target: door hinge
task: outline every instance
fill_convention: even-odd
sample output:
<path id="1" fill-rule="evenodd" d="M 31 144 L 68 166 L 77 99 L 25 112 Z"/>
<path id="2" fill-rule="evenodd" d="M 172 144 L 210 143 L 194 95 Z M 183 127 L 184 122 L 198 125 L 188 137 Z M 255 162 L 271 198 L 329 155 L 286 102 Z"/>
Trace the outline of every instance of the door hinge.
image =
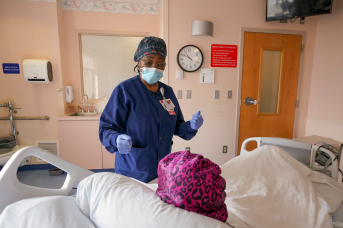
<path id="1" fill-rule="evenodd" d="M 296 100 L 295 105 L 296 108 L 300 107 L 299 106 L 299 100 Z"/>
<path id="2" fill-rule="evenodd" d="M 303 53 L 304 49 L 304 44 L 301 44 L 301 53 Z"/>

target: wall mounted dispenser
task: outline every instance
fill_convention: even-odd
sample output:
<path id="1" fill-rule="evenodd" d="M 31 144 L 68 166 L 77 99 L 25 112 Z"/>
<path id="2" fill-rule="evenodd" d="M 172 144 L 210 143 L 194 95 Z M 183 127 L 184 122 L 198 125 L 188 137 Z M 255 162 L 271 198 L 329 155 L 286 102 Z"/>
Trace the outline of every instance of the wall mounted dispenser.
<path id="1" fill-rule="evenodd" d="M 66 97 L 66 103 L 72 103 L 74 101 L 74 97 L 73 88 L 72 86 L 67 86 L 65 87 Z"/>
<path id="2" fill-rule="evenodd" d="M 23 63 L 23 65 L 24 77 L 27 82 L 37 84 L 44 84 L 49 83 L 53 80 L 52 67 L 52 66 L 49 60 L 29 59 L 25 59 Z"/>

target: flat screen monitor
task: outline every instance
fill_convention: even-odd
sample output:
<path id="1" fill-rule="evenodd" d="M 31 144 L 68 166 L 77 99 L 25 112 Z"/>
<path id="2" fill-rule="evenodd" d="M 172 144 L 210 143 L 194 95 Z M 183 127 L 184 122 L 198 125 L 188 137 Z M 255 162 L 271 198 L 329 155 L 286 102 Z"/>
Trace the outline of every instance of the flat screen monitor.
<path id="1" fill-rule="evenodd" d="M 266 21 L 282 20 L 283 19 L 298 18 L 317 15 L 326 14 L 330 14 L 332 10 L 332 6 L 333 0 L 266 0 Z"/>

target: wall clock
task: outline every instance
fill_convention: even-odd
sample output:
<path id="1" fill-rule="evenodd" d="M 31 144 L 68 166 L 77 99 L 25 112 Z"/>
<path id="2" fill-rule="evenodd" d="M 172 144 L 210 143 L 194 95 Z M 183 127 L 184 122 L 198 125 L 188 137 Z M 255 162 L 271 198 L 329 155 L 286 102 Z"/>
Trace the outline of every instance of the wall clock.
<path id="1" fill-rule="evenodd" d="M 197 47 L 193 45 L 187 45 L 183 47 L 182 47 L 178 53 L 177 57 L 177 61 L 180 68 L 184 71 L 189 72 L 193 72 L 197 70 L 202 66 L 203 60 L 203 55 L 200 49 Z"/>

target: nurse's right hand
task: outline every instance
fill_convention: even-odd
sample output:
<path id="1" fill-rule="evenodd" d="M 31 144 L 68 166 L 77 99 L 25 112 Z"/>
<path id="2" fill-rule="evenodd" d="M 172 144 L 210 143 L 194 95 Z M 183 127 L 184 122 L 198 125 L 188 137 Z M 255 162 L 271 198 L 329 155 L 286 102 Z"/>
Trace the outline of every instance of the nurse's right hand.
<path id="1" fill-rule="evenodd" d="M 117 137 L 116 142 L 119 153 L 123 154 L 127 154 L 131 151 L 132 145 L 131 137 L 127 135 L 123 134 L 122 134 L 118 136 Z"/>

